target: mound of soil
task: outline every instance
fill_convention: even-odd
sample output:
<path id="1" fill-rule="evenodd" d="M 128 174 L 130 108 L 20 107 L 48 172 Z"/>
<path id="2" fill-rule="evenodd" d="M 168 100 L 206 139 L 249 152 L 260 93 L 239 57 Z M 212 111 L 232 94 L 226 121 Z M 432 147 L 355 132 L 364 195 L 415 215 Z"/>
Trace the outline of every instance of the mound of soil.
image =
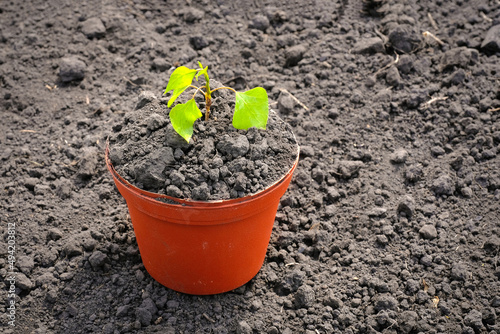
<path id="1" fill-rule="evenodd" d="M 364 333 L 500 333 L 500 90 L 500 4 L 494 0 L 429 1 L 349 0 L 233 1 L 177 0 L 91 1 L 0 1 L 0 185 L 0 232 L 0 289 L 3 293 L 0 315 L 1 333 L 267 333 L 271 334 Z M 239 289 L 222 295 L 201 297 L 178 294 L 158 284 L 144 270 L 125 202 L 116 189 L 103 161 L 107 138 L 117 135 L 118 125 L 136 116 L 135 99 L 147 90 L 160 97 L 173 70 L 181 64 L 193 68 L 198 60 L 209 66 L 211 76 L 241 92 L 260 85 L 268 91 L 271 107 L 291 127 L 301 147 L 300 160 L 289 189 L 281 201 L 264 265 L 256 277 Z M 156 112 L 163 118 L 151 120 L 151 127 L 164 123 L 166 111 Z M 180 182 L 183 197 L 194 197 Z M 148 135 L 148 124 L 136 135 Z"/>
<path id="2" fill-rule="evenodd" d="M 232 125 L 232 116 L 234 108 L 234 96 L 220 90 L 214 94 L 209 122 L 199 120 L 195 122 L 193 139 L 188 143 L 173 130 L 168 116 L 167 101 L 158 99 L 151 93 L 142 93 L 135 111 L 128 114 L 122 123 L 117 124 L 113 127 L 116 131 L 111 138 L 110 159 L 120 175 L 139 188 L 177 198 L 197 200 L 220 200 L 247 196 L 263 190 L 279 180 L 290 170 L 298 156 L 298 145 L 289 125 L 283 122 L 273 110 L 270 110 L 266 131 L 252 128 L 247 131 L 235 129 Z M 223 86 L 214 81 L 211 85 L 214 89 Z"/>

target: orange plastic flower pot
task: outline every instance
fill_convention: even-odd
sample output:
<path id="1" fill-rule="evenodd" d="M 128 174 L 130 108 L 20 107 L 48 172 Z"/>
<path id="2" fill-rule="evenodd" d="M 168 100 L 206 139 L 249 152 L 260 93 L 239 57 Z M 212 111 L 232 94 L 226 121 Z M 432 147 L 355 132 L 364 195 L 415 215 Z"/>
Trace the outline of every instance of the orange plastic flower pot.
<path id="1" fill-rule="evenodd" d="M 142 190 L 132 185 L 121 177 L 112 166 L 107 147 L 106 152 L 106 164 L 119 191 L 126 200 L 143 263 L 146 269 L 153 278 L 166 287 L 183 293 L 199 295 L 216 294 L 232 290 L 248 282 L 258 273 L 264 261 L 280 199 L 286 191 L 298 162 L 298 151 L 296 161 L 287 174 L 274 184 L 259 193 L 242 198 L 222 201 L 194 201 L 182 200 Z M 166 198 L 179 204 L 164 203 L 157 198 Z"/>

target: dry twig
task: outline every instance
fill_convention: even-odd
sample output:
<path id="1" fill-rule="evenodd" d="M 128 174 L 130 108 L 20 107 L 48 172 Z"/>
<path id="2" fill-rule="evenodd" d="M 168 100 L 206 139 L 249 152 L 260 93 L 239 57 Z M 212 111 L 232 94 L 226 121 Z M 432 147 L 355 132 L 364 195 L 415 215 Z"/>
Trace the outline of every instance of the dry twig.
<path id="1" fill-rule="evenodd" d="M 213 323 L 215 323 L 215 320 L 211 318 L 205 313 L 201 314 L 209 321 Z"/>
<path id="2" fill-rule="evenodd" d="M 333 67 L 332 65 L 325 61 L 319 64 L 322 65 L 322 66 L 327 68 L 330 69 Z"/>
<path id="3" fill-rule="evenodd" d="M 435 97 L 421 105 L 419 109 L 422 110 L 426 109 L 432 104 L 438 101 L 443 101 L 448 99 L 448 97 Z"/>
<path id="4" fill-rule="evenodd" d="M 311 230 L 318 229 L 321 224 L 320 223 L 316 223 L 312 225 L 309 229 L 309 231 Z"/>
<path id="5" fill-rule="evenodd" d="M 427 292 L 429 288 L 429 286 L 425 280 L 426 279 L 422 279 L 422 283 L 424 292 Z"/>
<path id="6" fill-rule="evenodd" d="M 422 33 L 423 37 L 427 39 L 429 37 L 430 37 L 436 41 L 437 43 L 441 45 L 441 46 L 445 44 L 445 43 L 433 34 L 431 32 L 427 31 L 426 31 Z"/>
<path id="7" fill-rule="evenodd" d="M 490 23 L 493 21 L 493 20 L 485 15 L 484 12 L 481 12 L 481 15 L 484 20 Z"/>
<path id="8" fill-rule="evenodd" d="M 434 308 L 437 308 L 438 306 L 439 301 L 439 297 L 437 296 L 435 296 L 432 300 L 432 301 Z"/>
<path id="9" fill-rule="evenodd" d="M 432 13 L 428 13 L 428 17 L 430 22 L 432 26 L 435 30 L 439 30 L 436 22 L 433 18 L 431 14 Z"/>
<path id="10" fill-rule="evenodd" d="M 375 27 L 374 31 L 382 40 L 384 45 L 388 43 L 388 39 L 389 40 L 387 36 L 383 34 L 376 28 Z"/>
<path id="11" fill-rule="evenodd" d="M 285 89 L 281 88 L 280 91 L 288 94 L 301 106 L 307 111 L 309 111 L 309 108 L 304 104 L 300 101 L 288 91 Z"/>
<path id="12" fill-rule="evenodd" d="M 388 69 L 394 65 L 398 64 L 399 60 L 399 54 L 396 53 L 396 59 L 392 62 L 388 64 L 382 68 L 377 71 L 374 75 L 376 76 L 382 72 Z"/>
<path id="13" fill-rule="evenodd" d="M 137 87 L 151 87 L 150 85 L 142 84 L 137 84 L 133 82 L 129 79 L 125 77 L 121 77 L 130 84 Z"/>

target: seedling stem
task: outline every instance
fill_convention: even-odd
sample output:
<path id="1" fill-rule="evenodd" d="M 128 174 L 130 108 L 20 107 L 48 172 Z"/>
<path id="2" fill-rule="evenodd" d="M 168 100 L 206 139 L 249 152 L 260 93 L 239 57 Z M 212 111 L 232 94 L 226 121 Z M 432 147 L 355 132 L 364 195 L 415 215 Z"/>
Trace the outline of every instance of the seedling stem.
<path id="1" fill-rule="evenodd" d="M 171 75 L 165 93 L 173 91 L 172 95 L 168 102 L 167 106 L 170 108 L 180 94 L 190 87 L 196 89 L 192 97 L 188 102 L 175 105 L 171 110 L 169 115 L 173 129 L 188 142 L 191 138 L 193 134 L 193 125 L 196 120 L 203 117 L 194 99 L 198 91 L 203 93 L 205 100 L 205 121 L 209 120 L 212 101 L 212 93 L 220 89 L 229 89 L 235 93 L 235 108 L 233 118 L 233 127 L 246 130 L 251 127 L 254 127 L 262 129 L 266 128 L 269 110 L 267 93 L 263 87 L 257 87 L 245 92 L 238 92 L 230 87 L 221 87 L 211 90 L 209 81 L 208 68 L 198 62 L 199 69 L 190 69 L 184 66 L 178 67 Z M 198 80 L 198 77 L 203 74 L 205 81 L 205 85 L 200 87 L 192 85 L 193 78 Z"/>

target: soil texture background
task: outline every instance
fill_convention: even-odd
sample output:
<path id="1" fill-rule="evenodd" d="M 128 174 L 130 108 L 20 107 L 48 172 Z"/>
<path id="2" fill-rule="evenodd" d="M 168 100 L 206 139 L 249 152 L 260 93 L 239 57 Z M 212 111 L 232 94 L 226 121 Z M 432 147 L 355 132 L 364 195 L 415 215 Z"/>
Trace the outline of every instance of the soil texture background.
<path id="1" fill-rule="evenodd" d="M 1 333 L 365 333 L 500 333 L 500 24 L 500 3 L 496 0 L 416 1 L 299 0 L 211 1 L 108 0 L 100 1 L 0 1 L 0 219 Z M 143 268 L 126 206 L 104 164 L 105 141 L 135 108 L 141 93 L 148 91 L 160 99 L 172 70 L 182 64 L 193 68 L 198 60 L 209 67 L 212 78 L 240 90 L 261 86 L 267 89 L 272 107 L 292 128 L 301 146 L 300 161 L 291 184 L 280 205 L 264 265 L 258 275 L 242 287 L 225 294 L 201 297 L 176 293 L 155 282 Z M 15 274 L 15 327 L 9 326 L 10 271 Z M 9 236 L 15 234 L 15 262 L 9 261 Z"/>

